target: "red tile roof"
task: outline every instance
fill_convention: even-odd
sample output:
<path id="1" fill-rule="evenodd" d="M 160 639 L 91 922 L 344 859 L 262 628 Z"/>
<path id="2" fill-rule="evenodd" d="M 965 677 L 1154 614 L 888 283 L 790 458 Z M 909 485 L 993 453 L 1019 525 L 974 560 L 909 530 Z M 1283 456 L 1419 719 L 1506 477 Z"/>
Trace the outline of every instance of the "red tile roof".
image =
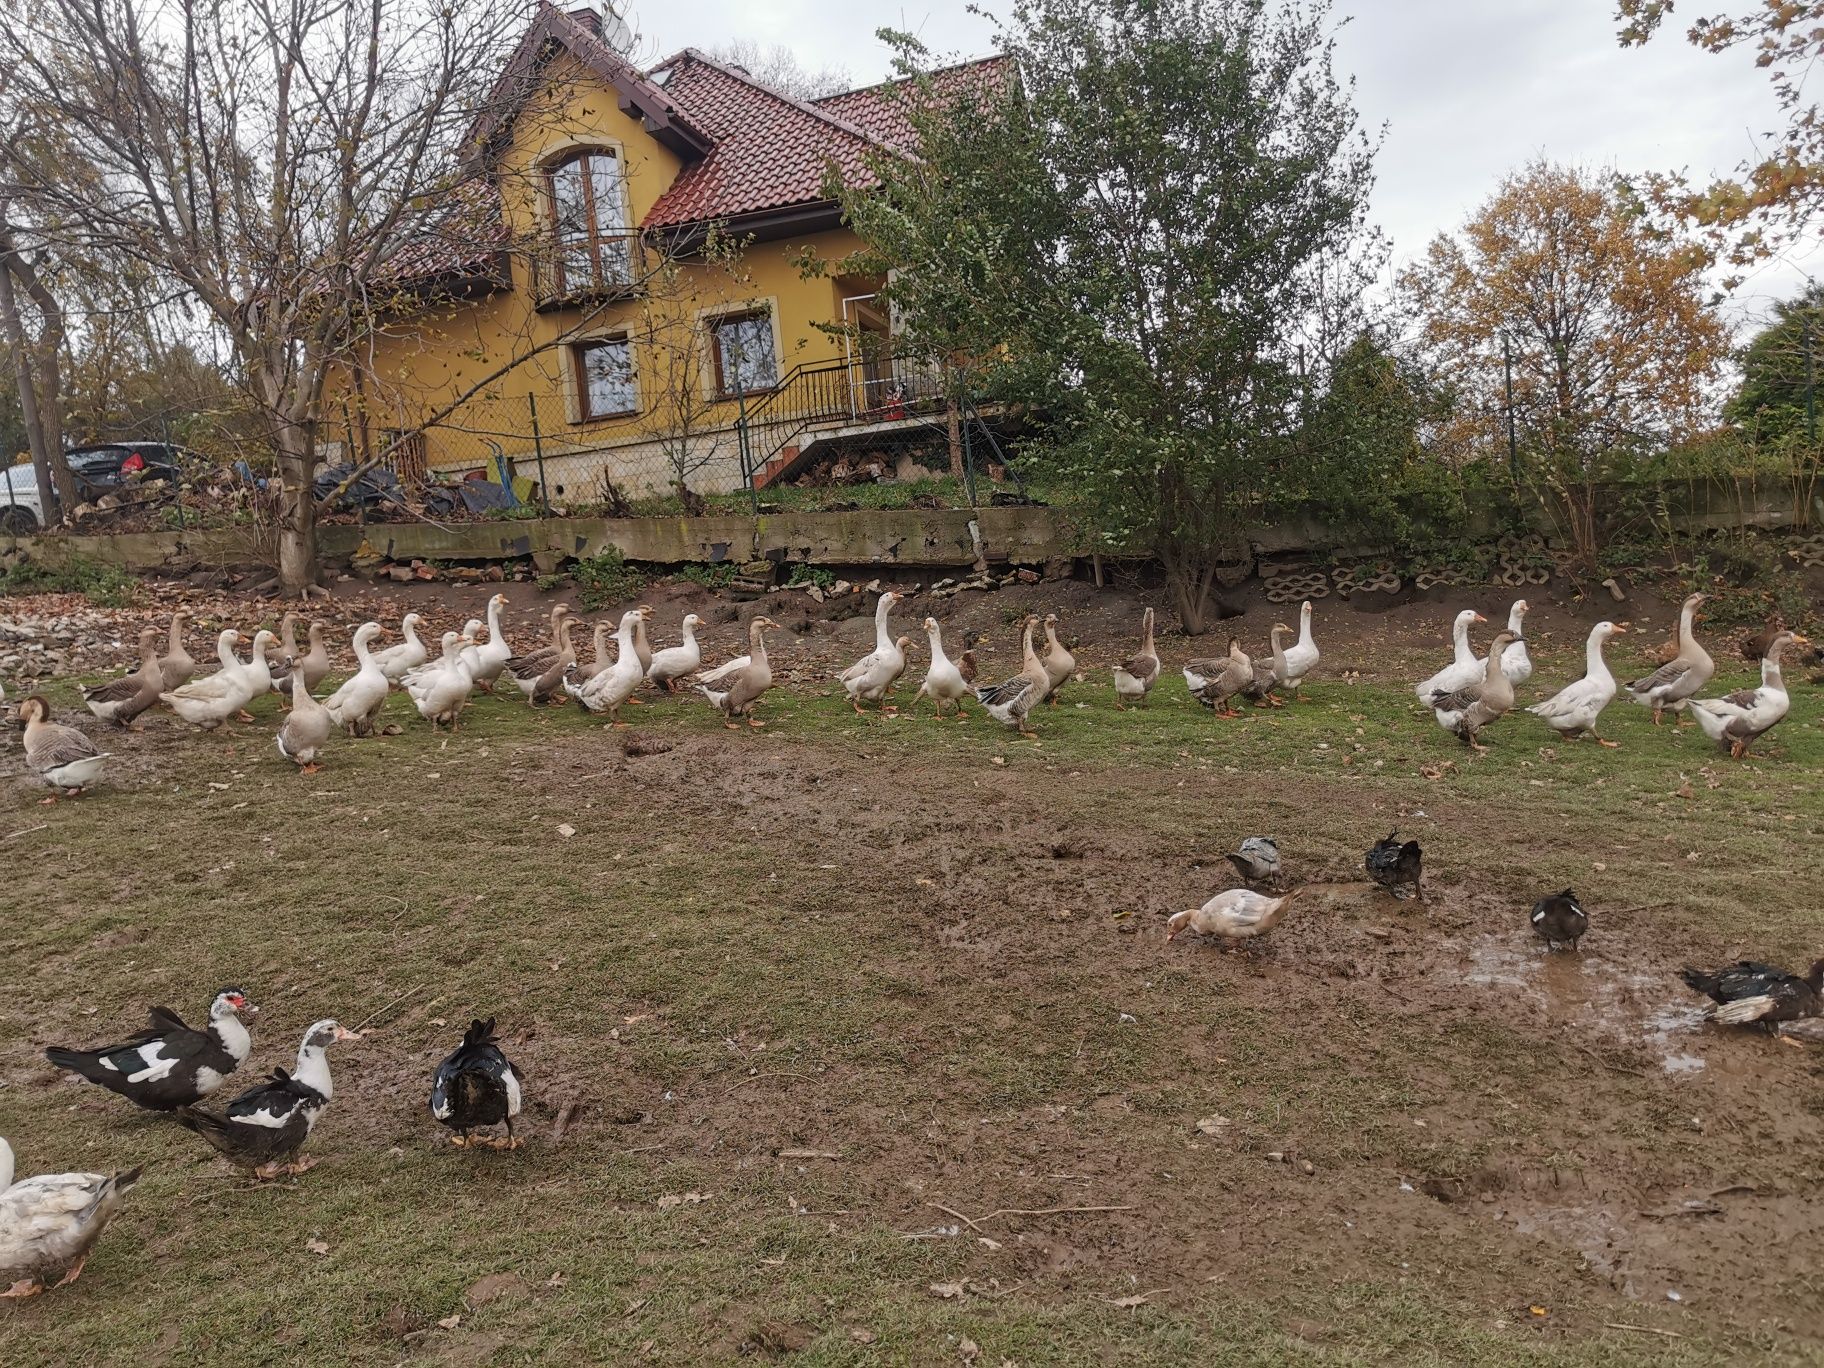
<path id="1" fill-rule="evenodd" d="M 796 101 L 691 48 L 661 66 L 663 90 L 715 144 L 707 156 L 686 166 L 645 217 L 644 228 L 669 228 L 827 202 L 825 175 L 834 166 L 847 186 L 868 187 L 878 183 L 866 162 L 884 146 L 857 125 L 826 109 Z"/>
<path id="2" fill-rule="evenodd" d="M 906 113 L 907 102 L 922 94 L 911 80 L 901 80 L 827 96 L 813 101 L 815 106 L 860 128 L 878 142 L 907 150 L 914 150 L 917 139 Z M 941 100 L 965 92 L 998 90 L 1012 74 L 1011 60 L 999 55 L 954 65 L 931 73 L 930 78 L 935 93 Z"/>

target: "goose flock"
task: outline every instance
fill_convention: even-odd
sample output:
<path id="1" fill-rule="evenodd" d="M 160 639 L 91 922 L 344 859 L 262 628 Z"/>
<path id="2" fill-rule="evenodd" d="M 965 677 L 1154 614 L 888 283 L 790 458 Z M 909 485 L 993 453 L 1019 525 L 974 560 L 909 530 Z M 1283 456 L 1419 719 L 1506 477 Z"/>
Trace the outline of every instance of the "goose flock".
<path id="1" fill-rule="evenodd" d="M 683 615 L 679 643 L 655 651 L 648 632 L 654 610 L 642 605 L 621 614 L 610 638 L 607 621 L 595 625 L 591 658 L 578 660 L 573 610 L 561 602 L 550 610 L 548 639 L 525 651 L 514 651 L 499 621 L 506 597 L 495 593 L 481 618 L 442 635 L 433 656 L 420 613 L 404 614 L 399 644 L 377 649 L 385 630 L 378 621 L 362 623 L 351 636 L 356 670 L 320 700 L 315 692 L 332 671 L 322 623 L 309 625 L 307 650 L 297 646 L 297 614 L 285 613 L 276 632 L 225 629 L 216 636 L 217 669 L 201 676 L 184 643 L 187 614 L 175 613 L 166 635 L 151 627 L 139 632 L 137 668 L 80 692 L 91 714 L 119 729 L 137 730 L 145 713 L 160 704 L 201 730 L 254 720 L 247 705 L 268 691 L 282 695 L 289 705 L 274 740 L 281 756 L 313 774 L 333 735 L 373 736 L 389 697 L 402 691 L 432 728 L 455 731 L 476 695 L 497 694 L 504 678 L 534 707 L 568 703 L 623 727 L 621 712 L 648 686 L 672 696 L 691 684 L 732 728 L 766 726 L 755 707 L 774 684 L 765 635 L 780 625 L 762 614 L 749 621 L 746 653 L 706 670 L 698 614 Z M 1629 627 L 1603 620 L 1589 630 L 1583 675 L 1524 710 L 1562 737 L 1617 746 L 1596 731 L 1603 711 L 1621 694 L 1651 709 L 1655 723 L 1686 712 L 1721 751 L 1738 760 L 1787 715 L 1791 703 L 1782 674 L 1784 654 L 1808 639 L 1779 625 L 1756 640 L 1762 683 L 1718 697 L 1700 697 L 1717 668 L 1693 630 L 1706 596 L 1694 593 L 1682 604 L 1675 655 L 1648 674 L 1622 685 L 1607 664 L 1606 647 Z M 950 656 L 936 618 L 922 619 L 929 663 L 906 711 L 929 699 L 937 716 L 964 719 L 971 699 L 994 721 L 1032 738 L 1031 718 L 1041 702 L 1056 707 L 1063 689 L 1077 678 L 1077 661 L 1058 635 L 1058 616 L 1020 619 L 1020 671 L 998 682 L 980 679 L 974 650 Z M 1467 608 L 1452 619 L 1452 660 L 1414 688 L 1442 728 L 1479 752 L 1483 733 L 1521 707 L 1517 690 L 1535 674 L 1524 626 L 1529 604 L 1519 599 L 1485 654 L 1478 655 L 1469 637 L 1484 616 Z M 1277 622 L 1269 633 L 1268 654 L 1256 660 L 1231 636 L 1226 655 L 1186 660 L 1180 671 L 1192 698 L 1220 718 L 1238 718 L 1237 699 L 1266 709 L 1298 696 L 1322 658 L 1313 636 L 1313 605 L 1303 603 L 1297 629 Z M 112 755 L 79 729 L 52 719 L 49 701 L 35 694 L 22 701 L 14 717 L 24 728 L 27 766 L 56 796 L 80 793 L 98 781 Z M 874 649 L 840 673 L 839 681 L 854 712 L 896 713 L 892 695 L 911 665 L 912 637 L 894 633 L 892 615 L 905 596 L 889 589 L 876 601 Z M 1162 673 L 1152 608 L 1143 612 L 1138 648 L 1112 670 L 1116 708 L 1146 707 Z"/>
<path id="2" fill-rule="evenodd" d="M 1753 743 L 1785 718 L 1791 706 L 1782 671 L 1783 655 L 1792 647 L 1809 645 L 1807 638 L 1781 627 L 1757 643 L 1762 667 L 1761 685 L 1715 698 L 1698 697 L 1714 677 L 1716 665 L 1693 631 L 1706 596 L 1698 592 L 1685 599 L 1681 607 L 1675 655 L 1657 670 L 1619 686 L 1605 659 L 1605 648 L 1614 637 L 1628 632 L 1627 626 L 1603 620 L 1589 630 L 1584 675 L 1551 696 L 1525 709 L 1566 739 L 1587 737 L 1610 749 L 1619 744 L 1596 735 L 1598 717 L 1624 689 L 1632 701 L 1651 708 L 1655 726 L 1669 713 L 1689 712 L 1705 735 L 1733 759 L 1741 760 Z M 1528 604 L 1521 599 L 1512 606 L 1506 627 L 1494 638 L 1485 657 L 1477 657 L 1469 641 L 1470 628 L 1487 620 L 1473 610 L 1461 611 L 1453 621 L 1453 662 L 1415 687 L 1418 698 L 1432 708 L 1439 725 L 1480 751 L 1479 733 L 1517 707 L 1516 687 L 1531 679 L 1533 668 L 1523 631 Z"/>

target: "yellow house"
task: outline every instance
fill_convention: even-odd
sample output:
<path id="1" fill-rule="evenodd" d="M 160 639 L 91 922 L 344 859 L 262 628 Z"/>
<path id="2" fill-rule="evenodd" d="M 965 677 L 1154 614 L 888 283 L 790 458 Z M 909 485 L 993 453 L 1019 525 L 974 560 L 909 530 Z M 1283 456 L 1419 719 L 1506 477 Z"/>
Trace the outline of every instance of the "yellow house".
<path id="1" fill-rule="evenodd" d="M 830 195 L 832 176 L 851 187 L 871 185 L 870 157 L 907 150 L 911 134 L 891 84 L 801 103 L 691 48 L 640 72 L 606 41 L 596 12 L 541 6 L 471 134 L 478 171 L 439 230 L 391 264 L 409 300 L 361 342 L 347 382 L 325 411 L 326 437 L 347 441 L 359 457 L 398 441 L 401 472 L 464 470 L 503 453 L 528 477 L 542 469 L 550 497 L 576 502 L 685 485 L 701 493 L 768 484 L 818 449 L 930 430 L 934 384 L 925 364 L 893 354 L 890 321 L 876 296 L 882 280 L 805 271 L 804 261 L 843 262 L 860 247 Z M 975 79 L 997 68 L 996 58 L 954 69 L 948 79 Z"/>

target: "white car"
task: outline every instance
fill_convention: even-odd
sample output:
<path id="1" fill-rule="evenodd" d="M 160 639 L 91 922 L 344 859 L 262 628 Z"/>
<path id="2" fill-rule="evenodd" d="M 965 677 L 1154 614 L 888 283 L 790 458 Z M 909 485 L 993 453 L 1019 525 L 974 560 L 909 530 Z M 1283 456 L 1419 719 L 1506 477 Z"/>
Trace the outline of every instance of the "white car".
<path id="1" fill-rule="evenodd" d="M 36 531 L 45 521 L 34 468 L 28 461 L 0 470 L 0 531 L 24 534 Z"/>

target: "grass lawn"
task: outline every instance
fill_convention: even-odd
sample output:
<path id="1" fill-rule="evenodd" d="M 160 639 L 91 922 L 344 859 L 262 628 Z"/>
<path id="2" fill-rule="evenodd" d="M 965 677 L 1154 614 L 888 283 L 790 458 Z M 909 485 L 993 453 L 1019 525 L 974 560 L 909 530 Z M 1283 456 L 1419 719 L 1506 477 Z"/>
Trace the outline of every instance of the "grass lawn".
<path id="1" fill-rule="evenodd" d="M 8 912 L 0 925 L 0 1120 L 24 1171 L 150 1166 L 77 1286 L 0 1311 L 0 1363 L 137 1363 L 701 1363 L 744 1355 L 815 1363 L 1588 1364 L 1818 1361 L 1824 1321 L 1817 1231 L 1824 1220 L 1823 1053 L 1703 1026 L 1676 969 L 1747 953 L 1800 966 L 1824 949 L 1824 707 L 1798 687 L 1792 717 L 1743 765 L 1619 702 L 1604 720 L 1621 751 L 1564 743 L 1519 714 L 1491 730 L 1488 756 L 1468 756 L 1396 682 L 1314 681 L 1309 702 L 1215 722 L 1168 679 L 1148 711 L 1120 714 L 1100 671 L 1036 717 L 1040 746 L 972 721 L 858 718 L 815 687 L 771 695 L 764 732 L 730 732 L 695 698 L 630 709 L 631 730 L 484 699 L 451 739 L 411 718 L 404 736 L 338 744 L 316 777 L 294 774 L 261 724 L 203 737 L 162 716 L 120 751 L 113 787 L 47 808 L 21 778 L 0 792 Z M 338 1091 L 307 1150 L 322 1162 L 300 1180 L 255 1187 L 183 1129 L 52 1071 L 44 1045 L 101 1043 L 164 1002 L 193 1018 L 222 984 L 239 982 L 262 1007 L 253 1060 L 222 1097 L 293 1056 L 304 1027 L 324 1015 L 372 1029 L 331 1056 Z M 527 1074 L 526 1148 L 513 1154 L 453 1151 L 426 1111 L 431 1070 L 472 1015 L 498 1016 L 504 1046 Z M 1164 917 L 1232 882 L 1219 853 L 1253 831 L 1278 836 L 1293 880 L 1321 886 L 1255 954 L 1164 940 Z M 1399 905 L 1359 883 L 1361 850 L 1396 826 L 1426 843 L 1428 901 Z M 1532 898 L 1570 884 L 1593 910 L 1583 953 L 1546 960 L 1525 929 Z M 662 753 L 624 752 L 625 737 L 671 742 Z M 1577 670 L 1568 651 L 1541 678 Z"/>

